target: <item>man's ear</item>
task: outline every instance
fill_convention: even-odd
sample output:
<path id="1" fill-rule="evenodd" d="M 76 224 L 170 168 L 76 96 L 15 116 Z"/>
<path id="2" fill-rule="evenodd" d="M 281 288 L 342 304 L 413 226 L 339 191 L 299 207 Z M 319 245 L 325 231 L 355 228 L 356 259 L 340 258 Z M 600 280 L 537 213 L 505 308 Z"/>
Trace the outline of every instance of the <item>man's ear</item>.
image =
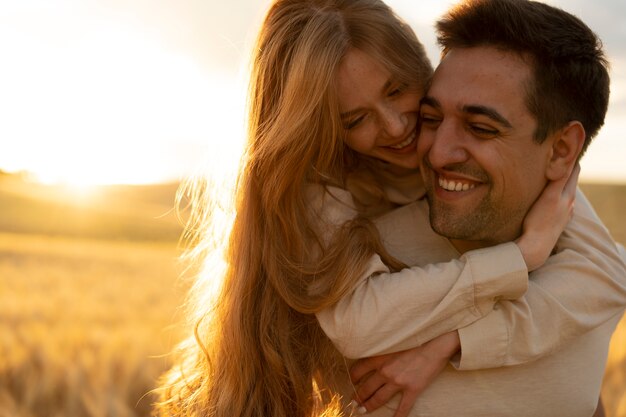
<path id="1" fill-rule="evenodd" d="M 572 121 L 555 133 L 554 132 L 550 158 L 546 171 L 546 175 L 549 180 L 557 180 L 569 175 L 575 165 L 582 150 L 585 141 L 586 135 L 585 129 L 579 121 Z"/>

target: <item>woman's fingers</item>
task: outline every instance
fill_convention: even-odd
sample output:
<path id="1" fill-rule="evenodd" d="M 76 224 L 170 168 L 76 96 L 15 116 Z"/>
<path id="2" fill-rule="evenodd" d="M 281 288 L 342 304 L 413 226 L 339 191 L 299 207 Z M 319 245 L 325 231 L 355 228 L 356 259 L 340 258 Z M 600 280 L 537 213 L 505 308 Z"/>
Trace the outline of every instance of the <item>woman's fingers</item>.
<path id="1" fill-rule="evenodd" d="M 389 384 L 386 384 L 386 380 L 377 372 L 371 373 L 368 377 L 364 378 L 361 382 L 356 388 L 356 399 L 360 405 L 366 405 L 368 401 L 384 387 Z M 379 394 L 379 399 L 389 388 L 388 386 L 383 393 Z M 368 408 L 370 411 L 376 408 Z M 375 404 L 378 402 L 374 401 L 374 402 L 370 404 Z"/>
<path id="2" fill-rule="evenodd" d="M 395 385 L 391 384 L 385 384 L 378 389 L 375 393 L 366 400 L 360 402 L 360 405 L 369 412 L 373 411 L 387 404 L 391 400 L 393 396 L 400 392 L 401 392 L 401 388 Z"/>
<path id="3" fill-rule="evenodd" d="M 524 220 L 522 235 L 516 240 L 529 271 L 533 270 L 541 266 L 549 256 L 562 232 L 573 216 L 573 210 L 580 167 L 576 164 L 569 176 L 548 183 L 543 191 L 531 207 Z"/>
<path id="4" fill-rule="evenodd" d="M 350 376 L 352 383 L 356 385 L 360 383 L 363 378 L 370 373 L 376 371 L 385 361 L 385 356 L 376 356 L 374 357 L 360 359 L 353 364 L 350 369 Z"/>
<path id="5" fill-rule="evenodd" d="M 417 400 L 418 395 L 422 392 L 408 392 L 403 392 L 401 400 L 395 413 L 394 412 L 394 417 L 407 417 L 410 411 Z"/>
<path id="6" fill-rule="evenodd" d="M 402 351 L 359 360 L 352 367 L 350 373 L 351 378 L 356 387 L 355 399 L 359 406 L 357 411 L 370 412 L 385 405 L 397 394 L 401 394 L 399 405 L 395 411 L 395 417 L 405 417 L 409 412 L 418 397 L 443 370 L 451 357 L 460 349 L 460 341 L 457 330 L 439 336 L 421 346 Z"/>

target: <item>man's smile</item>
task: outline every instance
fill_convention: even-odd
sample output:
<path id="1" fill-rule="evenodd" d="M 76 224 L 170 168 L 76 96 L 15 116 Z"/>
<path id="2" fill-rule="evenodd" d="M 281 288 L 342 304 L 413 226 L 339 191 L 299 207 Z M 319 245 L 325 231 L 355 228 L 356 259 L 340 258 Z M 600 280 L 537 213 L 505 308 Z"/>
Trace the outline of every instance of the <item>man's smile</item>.
<path id="1" fill-rule="evenodd" d="M 438 179 L 438 183 L 440 187 L 448 191 L 467 191 L 476 187 L 476 183 L 470 182 L 465 180 L 453 179 L 447 179 L 439 175 Z"/>

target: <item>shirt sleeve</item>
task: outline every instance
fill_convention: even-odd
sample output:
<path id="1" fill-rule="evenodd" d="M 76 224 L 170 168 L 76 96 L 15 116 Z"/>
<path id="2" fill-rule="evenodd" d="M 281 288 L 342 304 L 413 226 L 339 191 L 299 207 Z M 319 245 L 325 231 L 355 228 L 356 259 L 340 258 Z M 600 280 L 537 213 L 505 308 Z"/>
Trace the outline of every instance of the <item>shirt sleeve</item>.
<path id="1" fill-rule="evenodd" d="M 528 279 L 526 266 L 516 245 L 509 243 L 492 248 L 488 251 L 477 250 L 467 254 L 455 261 L 405 269 L 391 274 L 377 255 L 372 258 L 367 272 L 352 293 L 343 298 L 337 304 L 318 313 L 317 318 L 323 330 L 343 355 L 351 359 L 361 358 L 406 349 L 423 344 L 441 334 L 466 326 L 489 313 L 498 300 L 519 298 L 526 291 Z M 487 260 L 496 254 L 510 262 L 491 263 Z"/>
<path id="2" fill-rule="evenodd" d="M 317 318 L 323 330 L 343 355 L 353 359 L 406 349 L 426 342 L 441 334 L 467 325 L 490 312 L 499 299 L 517 299 L 527 290 L 528 274 L 525 263 L 516 244 L 508 243 L 491 248 L 471 251 L 456 260 L 405 269 L 392 274 L 377 254 L 372 257 L 365 272 L 353 291 L 333 306 L 318 313 Z M 323 234 L 328 235 L 333 228 L 355 216 L 356 210 L 347 191 L 331 187 L 322 193 L 320 189 L 311 188 L 312 211 L 317 218 L 316 223 L 327 231 Z M 495 263 L 488 261 L 494 257 L 504 261 Z"/>
<path id="3" fill-rule="evenodd" d="M 526 363 L 555 352 L 575 338 L 599 326 L 624 310 L 626 303 L 626 271 L 623 248 L 617 246 L 583 194 L 578 190 L 573 218 L 557 243 L 557 253 L 549 258 L 543 266 L 530 274 L 528 292 L 517 300 L 500 300 L 488 315 L 459 330 L 462 349 L 460 360 L 452 363 L 458 370 L 472 370 Z"/>

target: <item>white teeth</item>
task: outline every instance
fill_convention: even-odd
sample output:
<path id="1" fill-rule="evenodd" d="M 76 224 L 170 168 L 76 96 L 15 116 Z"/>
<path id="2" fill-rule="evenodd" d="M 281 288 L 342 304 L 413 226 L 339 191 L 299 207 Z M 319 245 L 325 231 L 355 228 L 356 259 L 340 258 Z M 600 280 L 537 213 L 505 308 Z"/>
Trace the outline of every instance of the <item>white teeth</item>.
<path id="1" fill-rule="evenodd" d="M 463 183 L 458 181 L 448 180 L 440 177 L 438 181 L 439 182 L 439 186 L 443 188 L 448 191 L 467 191 L 471 189 L 475 188 L 475 184 Z"/>
<path id="2" fill-rule="evenodd" d="M 396 145 L 392 146 L 390 146 L 390 148 L 395 149 L 401 149 L 407 146 L 412 143 L 415 139 L 415 133 L 408 138 L 402 142 Z"/>

